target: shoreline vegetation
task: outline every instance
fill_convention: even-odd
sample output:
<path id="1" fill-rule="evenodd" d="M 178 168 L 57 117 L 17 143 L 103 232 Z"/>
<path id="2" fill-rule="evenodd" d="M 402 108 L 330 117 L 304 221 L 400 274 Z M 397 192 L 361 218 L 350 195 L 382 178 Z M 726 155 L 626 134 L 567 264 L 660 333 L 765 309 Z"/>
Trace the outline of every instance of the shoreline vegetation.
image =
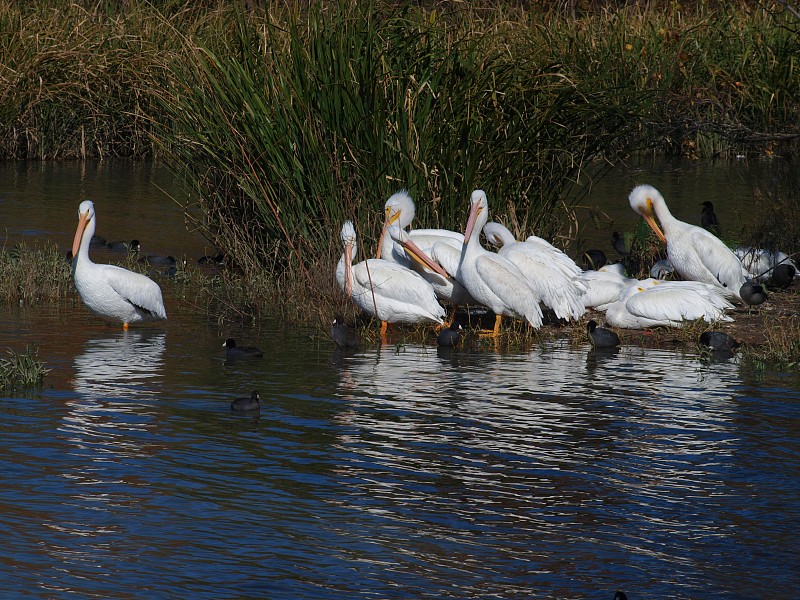
<path id="1" fill-rule="evenodd" d="M 337 234 L 344 220 L 354 220 L 363 252 L 376 246 L 385 198 L 406 187 L 417 203 L 416 226 L 461 229 L 467 199 L 474 188 L 488 189 L 492 219 L 504 222 L 518 236 L 534 233 L 548 239 L 571 239 L 579 228 L 572 211 L 587 183 L 624 158 L 644 154 L 681 155 L 696 158 L 743 155 L 795 158 L 800 144 L 800 17 L 787 3 L 763 1 L 537 2 L 524 9 L 514 2 L 264 2 L 207 3 L 184 0 L 105 2 L 43 0 L 0 5 L 0 25 L 10 33 L 0 60 L 0 158 L 17 160 L 106 159 L 119 157 L 165 161 L 189 187 L 193 203 L 185 207 L 192 224 L 235 263 L 212 282 L 200 282 L 202 303 L 228 318 L 250 318 L 268 310 L 290 320 L 329 326 L 333 314 L 356 315 L 331 275 L 342 251 Z M 751 242 L 778 245 L 789 253 L 800 247 L 800 225 L 794 225 L 797 196 L 776 202 Z M 646 229 L 636 232 L 643 261 L 659 251 Z M 800 354 L 795 342 L 781 350 L 794 365 Z M 54 294 L 65 294 L 59 274 Z"/>

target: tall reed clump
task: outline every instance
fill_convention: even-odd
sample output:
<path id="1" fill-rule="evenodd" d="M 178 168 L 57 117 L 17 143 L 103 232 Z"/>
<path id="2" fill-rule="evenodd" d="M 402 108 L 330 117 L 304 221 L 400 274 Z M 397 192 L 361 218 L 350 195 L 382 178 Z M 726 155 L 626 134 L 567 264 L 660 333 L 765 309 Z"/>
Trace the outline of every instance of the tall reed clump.
<path id="1" fill-rule="evenodd" d="M 28 305 L 44 302 L 52 302 L 66 297 L 72 289 L 70 263 L 54 244 L 48 243 L 43 245 L 30 247 L 24 242 L 9 248 L 0 248 L 0 299 L 7 303 L 20 303 Z"/>
<path id="2" fill-rule="evenodd" d="M 11 349 L 7 349 L 7 358 L 0 358 L 0 389 L 7 390 L 36 387 L 40 387 L 49 371 L 38 358 L 38 351 L 28 346 L 25 353 L 17 352 Z"/>
<path id="3" fill-rule="evenodd" d="M 394 13 L 370 3 L 324 3 L 279 20 L 268 13 L 262 20 L 240 14 L 231 15 L 225 39 L 185 40 L 190 59 L 169 66 L 172 79 L 160 87 L 159 108 L 167 117 L 157 132 L 166 158 L 196 190 L 198 225 L 215 244 L 237 260 L 248 277 L 260 272 L 280 273 L 289 268 L 311 286 L 317 286 L 310 270 L 324 271 L 329 281 L 339 253 L 338 232 L 344 219 L 354 219 L 359 226 L 360 248 L 372 253 L 384 200 L 399 188 L 408 188 L 417 201 L 418 225 L 462 229 L 471 190 L 486 188 L 493 212 L 517 231 L 552 235 L 563 222 L 563 192 L 594 160 L 623 146 L 640 104 L 635 94 L 619 90 L 609 93 L 593 81 L 569 79 L 558 65 L 537 61 L 537 41 L 499 23 L 480 20 L 479 14 L 454 14 L 445 19 L 410 8 Z"/>
<path id="4" fill-rule="evenodd" d="M 604 82 L 606 88 L 616 85 L 650 92 L 656 99 L 642 124 L 651 148 L 657 151 L 698 157 L 745 151 L 755 147 L 756 151 L 796 148 L 800 138 L 800 104 L 797 100 L 800 89 L 800 18 L 782 2 L 686 2 L 631 3 L 622 10 L 597 10 L 569 19 L 554 11 L 541 25 L 541 34 L 554 60 L 565 64 L 574 78 L 595 77 Z"/>
<path id="5" fill-rule="evenodd" d="M 148 2 L 119 3 L 61 2 L 55 0 L 38 0 L 24 3 L 0 2 L 0 29 L 6 33 L 0 57 L 0 158 L 51 159 L 124 156 L 145 157 L 151 154 L 150 121 L 153 116 L 148 89 L 152 81 L 151 70 L 160 68 L 171 39 L 163 34 L 163 14 Z"/>

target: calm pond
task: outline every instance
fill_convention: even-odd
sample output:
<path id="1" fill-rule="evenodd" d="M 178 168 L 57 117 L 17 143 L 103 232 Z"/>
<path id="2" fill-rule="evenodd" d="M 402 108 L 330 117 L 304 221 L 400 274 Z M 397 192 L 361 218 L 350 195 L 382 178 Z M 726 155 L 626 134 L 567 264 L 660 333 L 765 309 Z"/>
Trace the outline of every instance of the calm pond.
<path id="1" fill-rule="evenodd" d="M 448 352 L 417 345 L 370 347 L 351 354 L 339 354 L 325 335 L 266 322 L 253 329 L 221 328 L 166 292 L 168 323 L 128 330 L 98 322 L 77 300 L 47 307 L 0 307 L 0 350 L 35 344 L 50 370 L 45 389 L 0 399 L 0 520 L 2 524 L 0 579 L 5 597 L 64 598 L 550 598 L 610 600 L 619 588 L 632 600 L 675 598 L 709 599 L 796 598 L 800 587 L 800 376 L 748 372 L 736 359 L 708 364 L 692 353 L 624 347 L 605 356 L 559 342 L 527 353 Z M 0 205 L 8 244 L 47 238 L 68 249 L 77 223 L 77 205 L 86 197 L 96 201 L 99 234 L 110 240 L 139 238 L 143 251 L 195 258 L 214 251 L 200 236 L 187 232 L 180 207 L 168 197 L 183 193 L 164 169 L 148 164 L 0 164 Z M 661 189 L 678 217 L 699 216 L 699 201 L 712 199 L 724 224 L 745 212 L 756 182 L 769 176 L 770 166 L 732 162 L 683 166 L 659 164 L 619 174 L 597 185 L 588 200 L 609 213 L 621 229 L 633 227 L 636 217 L 626 204 L 632 184 L 647 180 Z M 227 361 L 220 345 L 227 336 L 263 348 L 264 358 Z M 256 417 L 231 414 L 230 401 L 259 389 L 263 407 Z M 680 190 L 692 190 L 693 198 L 678 200 Z M 611 245 L 604 230 L 596 242 Z"/>

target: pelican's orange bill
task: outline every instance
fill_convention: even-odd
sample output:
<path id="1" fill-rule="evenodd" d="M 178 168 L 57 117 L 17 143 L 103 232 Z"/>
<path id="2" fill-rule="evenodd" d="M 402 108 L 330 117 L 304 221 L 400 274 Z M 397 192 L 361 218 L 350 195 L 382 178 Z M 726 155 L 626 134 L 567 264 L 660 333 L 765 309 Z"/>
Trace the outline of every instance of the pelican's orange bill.
<path id="1" fill-rule="evenodd" d="M 449 274 L 435 261 L 420 249 L 414 242 L 409 239 L 399 242 L 414 260 L 445 278 L 450 278 Z"/>
<path id="2" fill-rule="evenodd" d="M 88 223 L 89 216 L 88 212 L 81 214 L 79 220 L 78 226 L 75 235 L 73 243 L 72 251 L 73 261 L 77 257 L 78 251 L 82 238 L 83 233 Z"/>

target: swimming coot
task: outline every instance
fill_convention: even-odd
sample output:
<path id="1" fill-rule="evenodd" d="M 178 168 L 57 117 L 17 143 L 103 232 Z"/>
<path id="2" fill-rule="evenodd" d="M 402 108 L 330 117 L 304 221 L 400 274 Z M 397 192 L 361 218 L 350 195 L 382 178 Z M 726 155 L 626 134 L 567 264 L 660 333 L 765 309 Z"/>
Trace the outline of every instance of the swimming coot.
<path id="1" fill-rule="evenodd" d="M 612 348 L 620 345 L 620 339 L 616 333 L 607 329 L 598 327 L 596 321 L 590 320 L 587 324 L 587 331 L 593 348 Z"/>
<path id="2" fill-rule="evenodd" d="M 174 267 L 178 264 L 176 258 L 170 255 L 166 256 L 154 254 L 146 254 L 138 258 L 137 262 L 141 264 L 147 264 L 151 266 L 160 267 L 162 266 L 167 267 Z"/>
<path id="3" fill-rule="evenodd" d="M 346 323 L 341 315 L 337 315 L 332 323 L 331 334 L 336 345 L 341 349 L 351 349 L 360 346 L 360 340 L 354 328 Z"/>
<path id="4" fill-rule="evenodd" d="M 721 236 L 721 230 L 719 221 L 714 211 L 713 203 L 709 201 L 704 201 L 702 204 L 703 207 L 701 213 L 701 226 L 716 236 Z"/>
<path id="5" fill-rule="evenodd" d="M 237 346 L 236 341 L 232 338 L 228 338 L 223 345 L 226 349 L 226 357 L 229 358 L 263 357 L 263 353 L 259 348 L 251 346 Z"/>
<path id="6" fill-rule="evenodd" d="M 456 347 L 461 341 L 462 325 L 454 320 L 449 327 L 441 330 L 437 337 L 437 345 L 444 347 Z"/>
<path id="7" fill-rule="evenodd" d="M 107 244 L 106 247 L 110 250 L 126 252 L 133 254 L 138 253 L 140 249 L 140 243 L 138 239 L 134 239 L 130 241 L 114 241 Z"/>
<path id="8" fill-rule="evenodd" d="M 626 257 L 629 253 L 625 240 L 617 231 L 612 233 L 612 244 L 614 248 L 619 254 Z"/>
<path id="9" fill-rule="evenodd" d="M 231 410 L 235 412 L 248 412 L 260 410 L 260 399 L 259 392 L 254 390 L 251 395 L 252 396 L 238 398 L 231 402 Z"/>

